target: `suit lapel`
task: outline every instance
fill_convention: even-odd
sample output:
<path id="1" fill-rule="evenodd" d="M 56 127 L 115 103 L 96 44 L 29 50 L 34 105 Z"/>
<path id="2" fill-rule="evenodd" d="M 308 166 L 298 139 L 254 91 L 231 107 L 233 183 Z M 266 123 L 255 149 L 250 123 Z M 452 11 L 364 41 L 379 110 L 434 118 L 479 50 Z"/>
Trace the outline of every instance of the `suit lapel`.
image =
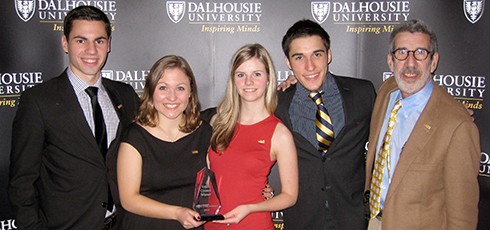
<path id="1" fill-rule="evenodd" d="M 293 97 L 296 91 L 296 85 L 293 85 L 284 92 L 279 92 L 278 95 L 278 105 L 275 112 L 275 116 L 279 118 L 291 132 L 293 132 L 291 118 L 290 120 L 289 114 L 289 110 L 291 103 Z"/>
<path id="2" fill-rule="evenodd" d="M 123 119 L 125 116 L 124 117 L 125 112 L 125 108 L 124 108 L 122 103 L 121 102 L 119 92 L 110 85 L 106 79 L 102 78 L 102 83 L 104 86 L 107 92 L 117 114 L 119 119 Z"/>
<path id="3" fill-rule="evenodd" d="M 57 92 L 58 92 L 58 96 L 61 102 L 62 108 L 68 113 L 70 113 L 70 118 L 68 122 L 71 122 L 73 126 L 77 127 L 78 132 L 79 132 L 81 137 L 85 138 L 90 145 L 94 147 L 94 151 L 100 151 L 98 147 L 92 132 L 88 124 L 84 114 L 77 97 L 65 71 L 60 77 L 60 79 Z M 101 156 L 101 154 L 97 154 Z"/>
<path id="4" fill-rule="evenodd" d="M 116 134 L 116 137 L 119 137 L 121 132 L 122 132 L 122 124 L 128 123 L 127 122 L 127 117 L 125 109 L 121 101 L 121 98 L 119 93 L 118 90 L 113 87 L 112 86 L 107 79 L 102 78 L 102 83 L 104 86 L 112 103 L 117 115 L 119 119 L 119 122 Z M 109 147 L 110 149 L 112 146 L 112 142 Z M 116 140 L 117 138 L 113 139 Z"/>
<path id="5" fill-rule="evenodd" d="M 427 104 L 416 123 L 413 130 L 403 148 L 392 180 L 389 189 L 386 200 L 387 203 L 396 192 L 399 185 L 408 171 L 410 167 L 417 157 L 419 157 L 429 140 L 433 132 L 437 127 L 437 119 L 438 115 L 437 106 L 439 100 L 437 87 L 434 86 L 432 94 Z"/>
<path id="6" fill-rule="evenodd" d="M 275 116 L 279 118 L 291 132 L 294 136 L 296 147 L 299 149 L 303 149 L 305 154 L 312 154 L 315 158 L 322 159 L 322 158 L 315 146 L 311 145 L 309 141 L 302 136 L 302 135 L 298 133 L 293 131 L 292 127 L 292 123 L 289 114 L 289 109 L 294 95 L 296 91 L 296 85 L 293 85 L 284 92 L 280 92 L 278 95 L 278 105 L 275 112 Z"/>
<path id="7" fill-rule="evenodd" d="M 375 106 L 372 116 L 371 128 L 370 132 L 374 134 L 370 134 L 374 136 L 370 137 L 369 145 L 369 148 L 367 149 L 371 150 L 371 147 L 374 152 L 375 157 L 378 151 L 378 141 L 384 133 L 382 135 L 381 130 L 384 122 L 384 118 L 387 111 L 387 107 L 389 102 L 389 96 L 392 92 L 388 93 L 384 99 L 382 104 L 377 109 Z"/>
<path id="8" fill-rule="evenodd" d="M 353 113 L 354 113 L 353 95 L 351 89 L 341 81 L 335 76 L 335 75 L 331 74 L 330 75 L 334 80 L 337 86 L 341 96 L 344 114 L 344 127 L 347 125 L 352 123 L 352 116 L 349 115 Z M 329 154 L 331 155 L 336 153 L 335 149 L 339 142 L 339 141 L 343 140 L 343 136 L 345 135 L 345 130 L 343 127 L 342 129 L 339 133 L 335 135 L 335 140 L 334 140 L 329 148 Z"/>

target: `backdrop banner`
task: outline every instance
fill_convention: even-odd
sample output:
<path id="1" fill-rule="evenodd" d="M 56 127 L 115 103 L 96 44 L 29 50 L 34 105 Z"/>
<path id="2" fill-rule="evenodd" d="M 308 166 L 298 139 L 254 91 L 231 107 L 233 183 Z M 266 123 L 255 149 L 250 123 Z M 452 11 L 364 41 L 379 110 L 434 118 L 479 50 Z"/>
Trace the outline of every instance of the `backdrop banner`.
<path id="1" fill-rule="evenodd" d="M 278 81 L 283 81 L 291 72 L 286 66 L 281 46 L 282 36 L 293 23 L 304 18 L 314 20 L 323 26 L 331 36 L 332 63 L 329 70 L 336 74 L 368 79 L 377 87 L 387 78 L 392 75 L 386 63 L 389 34 L 398 23 L 415 18 L 422 19 L 436 31 L 439 41 L 440 61 L 434 79 L 437 84 L 444 86 L 451 95 L 474 110 L 474 117 L 481 136 L 480 196 L 479 229 L 490 229 L 490 142 L 489 97 L 486 91 L 486 75 L 490 73 L 490 66 L 487 57 L 490 52 L 490 13 L 485 12 L 485 0 L 457 0 L 453 1 L 437 0 L 401 0 L 371 1 L 353 0 L 321 1 L 271 0 L 189 0 L 177 1 L 155 0 L 140 1 L 120 0 L 5 0 L 0 2 L 2 21 L 0 25 L 0 107 L 0 201 L 0 230 L 16 228 L 7 193 L 12 124 L 19 101 L 20 94 L 27 89 L 59 75 L 68 66 L 68 59 L 61 46 L 63 19 L 68 11 L 80 5 L 93 5 L 104 11 L 111 21 L 113 33 L 111 53 L 103 70 L 103 77 L 128 83 L 140 94 L 143 90 L 145 78 L 154 62 L 164 55 L 177 54 L 187 59 L 196 74 L 199 95 L 203 108 L 216 106 L 224 94 L 232 54 L 241 46 L 248 43 L 260 43 L 271 53 L 277 70 Z M 274 216 L 277 229 L 283 229 L 282 212 L 274 212 Z M 271 175 L 270 182 L 277 190 L 279 186 L 276 170 Z"/>

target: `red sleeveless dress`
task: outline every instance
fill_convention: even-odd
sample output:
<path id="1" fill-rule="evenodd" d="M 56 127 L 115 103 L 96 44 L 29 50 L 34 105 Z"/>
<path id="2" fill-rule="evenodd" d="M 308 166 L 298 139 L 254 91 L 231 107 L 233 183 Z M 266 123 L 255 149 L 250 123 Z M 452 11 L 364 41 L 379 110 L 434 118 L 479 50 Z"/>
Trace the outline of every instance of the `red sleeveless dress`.
<path id="1" fill-rule="evenodd" d="M 270 160 L 271 139 L 277 125 L 281 121 L 276 117 L 272 115 L 254 125 L 244 125 L 237 123 L 232 141 L 227 149 L 221 154 L 214 152 L 211 148 L 208 154 L 210 165 L 210 169 L 215 172 L 218 189 L 222 204 L 221 214 L 225 214 L 240 204 L 255 203 L 263 201 L 262 191 L 267 183 L 267 179 L 271 169 L 275 162 Z M 231 224 L 229 227 L 225 224 L 218 224 L 210 222 L 205 225 L 205 229 L 209 230 L 222 229 L 227 230 L 231 229 L 262 230 L 275 230 L 272 220 L 271 212 L 258 212 L 256 213 L 251 213 L 238 224 Z"/>

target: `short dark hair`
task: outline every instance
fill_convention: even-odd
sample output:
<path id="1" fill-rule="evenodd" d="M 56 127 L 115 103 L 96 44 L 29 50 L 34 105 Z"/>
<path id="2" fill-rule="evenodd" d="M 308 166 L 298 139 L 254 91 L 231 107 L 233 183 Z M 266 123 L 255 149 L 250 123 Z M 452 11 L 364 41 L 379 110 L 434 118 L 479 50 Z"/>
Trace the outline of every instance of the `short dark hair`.
<path id="1" fill-rule="evenodd" d="M 111 27 L 110 22 L 106 14 L 101 10 L 93 6 L 80 6 L 75 8 L 68 13 L 64 19 L 64 24 L 63 22 L 64 30 L 64 34 L 66 38 L 68 38 L 72 28 L 73 20 L 100 21 L 104 22 L 106 31 L 109 38 L 111 36 Z"/>
<path id="2" fill-rule="evenodd" d="M 436 53 L 438 52 L 438 44 L 437 37 L 435 33 L 426 23 L 419 19 L 414 19 L 407 21 L 403 22 L 394 28 L 390 36 L 390 43 L 389 52 L 392 53 L 396 48 L 394 42 L 394 40 L 397 34 L 403 32 L 407 32 L 414 33 L 418 32 L 429 35 L 430 39 L 430 46 L 429 48 L 431 53 L 431 57 Z"/>
<path id="3" fill-rule="evenodd" d="M 290 45 L 294 39 L 302 37 L 307 37 L 317 35 L 321 38 L 325 46 L 326 50 L 330 50 L 330 39 L 329 35 L 319 24 L 307 19 L 302 20 L 298 21 L 292 26 L 288 30 L 284 36 L 282 40 L 282 47 L 285 55 L 289 58 Z"/>

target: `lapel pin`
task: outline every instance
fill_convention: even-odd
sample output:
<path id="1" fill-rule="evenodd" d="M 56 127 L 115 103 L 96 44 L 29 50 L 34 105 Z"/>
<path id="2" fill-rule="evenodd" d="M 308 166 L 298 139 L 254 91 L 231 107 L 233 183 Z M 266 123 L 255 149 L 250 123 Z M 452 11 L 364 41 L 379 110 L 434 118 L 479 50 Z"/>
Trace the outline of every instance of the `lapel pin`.
<path id="1" fill-rule="evenodd" d="M 120 109 L 124 106 L 121 104 L 120 104 L 116 107 L 119 109 Z"/>
<path id="2" fill-rule="evenodd" d="M 194 155 L 199 153 L 199 151 L 197 150 L 192 150 L 192 154 L 194 154 Z"/>
<path id="3" fill-rule="evenodd" d="M 265 144 L 265 140 L 261 139 L 257 141 L 259 142 L 257 143 L 264 144 Z"/>
<path id="4" fill-rule="evenodd" d="M 424 127 L 429 130 L 431 129 L 431 126 L 429 124 L 425 124 Z"/>

